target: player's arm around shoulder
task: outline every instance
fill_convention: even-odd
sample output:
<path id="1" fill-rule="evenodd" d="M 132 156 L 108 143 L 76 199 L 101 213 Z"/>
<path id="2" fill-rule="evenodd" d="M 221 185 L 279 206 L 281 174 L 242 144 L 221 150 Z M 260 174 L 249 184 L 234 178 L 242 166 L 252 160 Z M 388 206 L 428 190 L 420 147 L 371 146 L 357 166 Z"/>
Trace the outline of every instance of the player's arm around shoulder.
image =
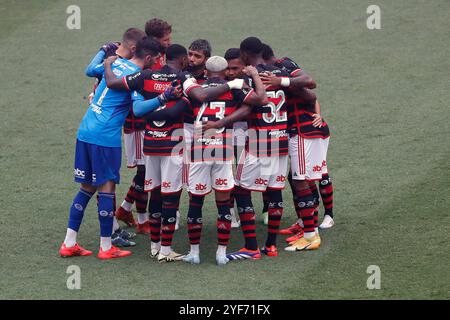
<path id="1" fill-rule="evenodd" d="M 266 92 L 265 87 L 256 68 L 253 66 L 248 66 L 242 70 L 246 75 L 252 78 L 254 86 L 254 90 L 250 89 L 244 100 L 244 103 L 254 106 L 268 105 L 268 100 Z"/>
<path id="2" fill-rule="evenodd" d="M 89 77 L 98 77 L 102 75 L 104 71 L 103 62 L 105 58 L 106 53 L 102 50 L 100 50 L 94 57 L 86 68 L 85 70 L 85 74 Z"/>
<path id="3" fill-rule="evenodd" d="M 117 78 L 114 73 L 112 69 L 112 65 L 117 58 L 117 56 L 112 56 L 107 58 L 104 62 L 104 75 L 107 87 L 111 89 L 122 90 L 130 90 L 124 80 L 125 77 Z"/>

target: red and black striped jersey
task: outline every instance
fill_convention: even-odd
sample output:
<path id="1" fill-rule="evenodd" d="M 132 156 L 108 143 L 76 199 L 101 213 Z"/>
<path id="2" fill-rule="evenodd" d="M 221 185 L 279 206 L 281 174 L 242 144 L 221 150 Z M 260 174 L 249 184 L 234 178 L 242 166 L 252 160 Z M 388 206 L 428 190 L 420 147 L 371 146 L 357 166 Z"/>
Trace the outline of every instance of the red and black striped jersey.
<path id="1" fill-rule="evenodd" d="M 124 132 L 126 133 L 130 133 L 135 131 L 144 130 L 145 128 L 145 118 L 135 116 L 131 108 L 130 107 L 130 111 L 125 121 L 124 126 Z M 162 54 L 155 62 L 150 69 L 154 71 L 159 70 L 165 65 L 165 61 L 166 59 L 165 54 Z"/>
<path id="2" fill-rule="evenodd" d="M 302 68 L 293 60 L 287 57 L 283 57 L 283 58 L 277 60 L 273 65 L 289 73 L 291 75 L 290 76 L 294 77 L 302 72 L 303 72 Z"/>
<path id="3" fill-rule="evenodd" d="M 326 138 L 330 136 L 329 128 L 327 123 L 323 120 L 321 127 L 314 127 L 312 124 L 314 119 L 313 115 L 315 114 L 315 106 L 311 103 L 307 103 L 300 98 L 291 95 L 291 96 L 288 100 L 288 130 L 291 135 L 300 135 L 304 138 Z"/>
<path id="4" fill-rule="evenodd" d="M 159 70 L 146 70 L 121 78 L 130 91 L 137 91 L 144 96 L 145 100 L 155 98 L 169 87 L 174 80 L 178 80 L 185 89 L 185 94 L 195 87 L 199 87 L 194 78 L 188 72 L 179 72 L 166 65 Z M 178 119 L 161 121 L 146 121 L 144 141 L 144 154 L 149 155 L 170 156 L 173 150 L 177 145 L 180 146 L 183 139 L 183 116 Z M 166 105 L 159 107 L 158 110 L 172 107 L 177 101 L 169 101 Z M 179 153 L 183 150 L 180 148 Z"/>
<path id="5" fill-rule="evenodd" d="M 315 108 L 314 104 L 308 103 L 302 99 L 291 94 L 287 96 L 288 110 L 288 129 L 290 134 L 298 134 L 305 138 L 327 138 L 330 134 L 327 123 L 323 120 L 322 127 L 318 128 L 313 126 L 312 123 L 314 119 L 313 115 L 315 112 Z M 289 73 L 293 77 L 299 75 L 303 70 L 297 63 L 288 57 L 285 57 L 276 61 L 275 65 Z"/>
<path id="6" fill-rule="evenodd" d="M 125 120 L 124 127 L 124 133 L 131 133 L 137 131 L 144 130 L 145 128 L 145 118 L 142 117 L 138 117 L 134 115 L 132 108 L 130 108 L 130 111 Z"/>
<path id="7" fill-rule="evenodd" d="M 233 159 L 233 125 L 230 126 L 218 129 L 209 130 L 205 132 L 194 132 L 191 150 L 191 161 L 227 161 Z M 253 89 L 248 88 L 240 90 L 234 89 L 222 95 L 214 100 L 202 103 L 194 100 L 190 102 L 190 108 L 193 112 L 196 124 L 204 121 L 217 121 L 232 114 L 252 93 Z M 224 84 L 226 81 L 219 78 L 212 78 L 203 83 L 203 87 L 212 87 Z"/>
<path id="8" fill-rule="evenodd" d="M 184 122 L 187 123 L 193 124 L 195 119 L 195 117 L 192 109 L 190 107 L 184 114 Z M 199 85 L 200 85 L 204 84 L 207 80 L 207 78 L 204 72 L 200 73 L 202 74 L 197 75 L 193 75 Z"/>
<path id="9" fill-rule="evenodd" d="M 253 107 L 248 124 L 249 128 L 248 135 L 248 151 L 253 154 L 259 157 L 268 157 L 274 155 L 288 155 L 288 143 L 287 122 L 288 124 L 286 97 L 286 92 L 281 88 L 276 88 L 271 86 L 266 88 L 266 92 L 269 104 L 262 106 Z M 256 67 L 259 73 L 268 71 L 279 77 L 290 75 L 286 72 L 273 66 L 260 64 Z"/>

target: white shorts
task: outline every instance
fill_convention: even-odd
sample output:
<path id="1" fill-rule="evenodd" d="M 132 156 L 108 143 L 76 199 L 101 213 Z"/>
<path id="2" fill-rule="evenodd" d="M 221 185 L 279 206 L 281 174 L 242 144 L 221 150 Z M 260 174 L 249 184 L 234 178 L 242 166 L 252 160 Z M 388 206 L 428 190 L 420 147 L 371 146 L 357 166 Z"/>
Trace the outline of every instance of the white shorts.
<path id="1" fill-rule="evenodd" d="M 231 191 L 234 187 L 235 182 L 233 176 L 232 161 L 206 161 L 204 162 L 191 162 L 189 166 L 188 182 L 188 191 L 193 194 L 198 195 L 205 195 L 209 193 L 214 189 L 215 191 L 224 192 Z"/>
<path id="2" fill-rule="evenodd" d="M 273 189 L 282 189 L 285 187 L 286 175 L 288 164 L 288 156 L 261 157 L 257 157 L 245 151 L 243 151 L 239 160 L 236 176 L 236 185 L 248 190 L 263 192 L 268 188 Z"/>
<path id="3" fill-rule="evenodd" d="M 183 186 L 187 187 L 188 183 L 189 163 L 190 149 L 192 142 L 194 130 L 194 124 L 190 123 L 184 123 L 184 143 L 185 141 L 184 158 L 182 176 L 182 182 Z"/>
<path id="4" fill-rule="evenodd" d="M 144 138 L 145 130 L 138 130 L 140 131 L 135 131 L 131 133 L 124 133 L 124 141 L 125 151 L 127 162 L 127 168 L 133 168 L 139 165 L 144 165 L 145 163 L 143 149 Z"/>
<path id="5" fill-rule="evenodd" d="M 160 186 L 161 186 L 161 193 L 171 193 L 178 192 L 182 187 L 182 179 L 183 159 L 183 155 L 161 156 L 151 156 L 145 155 L 145 166 L 146 170 L 145 177 L 145 184 L 144 191 L 148 192 Z"/>
<path id="6" fill-rule="evenodd" d="M 291 162 L 291 168 L 292 178 L 295 180 L 320 180 L 323 174 L 327 173 L 327 163 L 326 159 L 329 141 L 329 138 L 323 139 L 320 138 L 306 139 L 298 135 L 289 138 L 289 151 Z"/>
<path id="7" fill-rule="evenodd" d="M 246 143 L 248 126 L 247 122 L 239 121 L 240 122 L 235 122 L 233 125 L 233 145 L 236 146 L 245 146 Z"/>

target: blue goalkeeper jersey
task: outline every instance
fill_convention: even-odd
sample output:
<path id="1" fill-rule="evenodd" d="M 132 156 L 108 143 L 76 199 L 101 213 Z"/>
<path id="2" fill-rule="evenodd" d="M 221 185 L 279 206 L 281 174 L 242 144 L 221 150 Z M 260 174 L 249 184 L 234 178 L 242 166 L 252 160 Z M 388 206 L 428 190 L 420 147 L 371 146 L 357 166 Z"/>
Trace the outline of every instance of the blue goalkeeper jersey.
<path id="1" fill-rule="evenodd" d="M 132 105 L 132 95 L 129 91 L 109 89 L 106 85 L 106 81 L 104 76 L 97 88 L 92 102 L 84 116 L 78 130 L 77 139 L 84 142 L 101 146 L 110 147 L 121 147 L 121 130 Z M 120 78 L 137 72 L 141 70 L 139 67 L 126 59 L 118 58 L 111 66 L 114 74 Z M 93 62 L 101 62 L 94 65 L 90 65 L 87 70 L 88 75 L 94 76 L 103 75 L 104 73 L 103 59 L 97 60 L 94 58 Z M 96 57 L 102 54 L 100 52 Z"/>

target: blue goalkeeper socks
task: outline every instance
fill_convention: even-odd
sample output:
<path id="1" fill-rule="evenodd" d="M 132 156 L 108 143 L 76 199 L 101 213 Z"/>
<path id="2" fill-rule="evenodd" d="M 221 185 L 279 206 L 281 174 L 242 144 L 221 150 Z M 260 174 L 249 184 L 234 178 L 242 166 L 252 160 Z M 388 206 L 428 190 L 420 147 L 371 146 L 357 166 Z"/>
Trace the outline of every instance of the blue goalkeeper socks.
<path id="1" fill-rule="evenodd" d="M 84 216 L 84 212 L 87 205 L 94 193 L 89 192 L 80 188 L 79 192 L 77 194 L 74 199 L 71 207 L 70 208 L 68 227 L 69 228 L 77 232 L 78 232 Z"/>
<path id="2" fill-rule="evenodd" d="M 113 225 L 114 209 L 114 193 L 98 192 L 98 215 L 100 226 L 100 233 L 101 237 L 111 237 Z"/>

